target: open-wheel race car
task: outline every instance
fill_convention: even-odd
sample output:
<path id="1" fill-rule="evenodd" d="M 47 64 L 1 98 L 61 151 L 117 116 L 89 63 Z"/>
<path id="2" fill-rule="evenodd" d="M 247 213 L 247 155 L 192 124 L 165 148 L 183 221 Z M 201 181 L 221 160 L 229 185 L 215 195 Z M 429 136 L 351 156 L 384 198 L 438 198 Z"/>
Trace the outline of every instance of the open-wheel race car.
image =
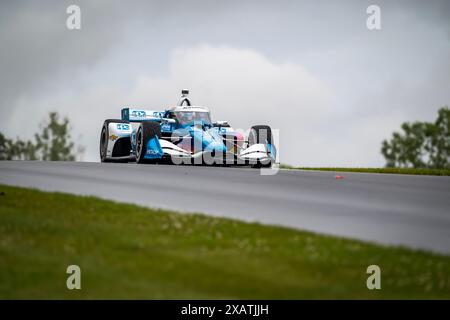
<path id="1" fill-rule="evenodd" d="M 271 128 L 266 125 L 256 125 L 251 127 L 247 136 L 242 132 L 236 131 L 225 121 L 212 122 L 209 109 L 205 107 L 192 105 L 188 97 L 189 91 L 183 89 L 181 99 L 177 105 L 161 111 L 154 111 L 137 108 L 123 108 L 121 112 L 121 119 L 105 119 L 101 132 L 100 141 L 100 158 L 102 162 L 122 162 L 135 161 L 139 163 L 150 162 L 167 162 L 177 164 L 243 165 L 251 165 L 255 167 L 269 167 L 275 162 L 276 154 Z"/>

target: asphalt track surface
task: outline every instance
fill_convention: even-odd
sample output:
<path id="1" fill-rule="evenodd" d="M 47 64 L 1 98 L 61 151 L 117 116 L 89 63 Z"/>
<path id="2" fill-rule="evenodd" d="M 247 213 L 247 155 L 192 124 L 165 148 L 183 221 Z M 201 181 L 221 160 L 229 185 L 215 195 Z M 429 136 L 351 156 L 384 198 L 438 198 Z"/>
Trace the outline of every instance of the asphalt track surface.
<path id="1" fill-rule="evenodd" d="M 167 208 L 184 212 L 196 212 L 294 228 L 394 245 L 425 249 L 446 254 L 450 254 L 450 177 L 419 176 L 353 173 L 341 173 L 345 179 L 335 180 L 336 172 L 281 170 L 275 175 L 261 175 L 259 169 L 142 164 L 105 164 L 97 163 L 0 161 L 0 184 L 30 187 L 48 191 L 57 191 L 85 195 L 92 195 L 117 201 L 133 203 L 151 207 Z"/>

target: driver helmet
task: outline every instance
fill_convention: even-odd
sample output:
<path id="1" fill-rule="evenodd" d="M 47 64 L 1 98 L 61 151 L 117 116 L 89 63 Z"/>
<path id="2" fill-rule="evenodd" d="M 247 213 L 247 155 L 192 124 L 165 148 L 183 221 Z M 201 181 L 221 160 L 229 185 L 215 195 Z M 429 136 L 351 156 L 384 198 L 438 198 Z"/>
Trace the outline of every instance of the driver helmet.
<path id="1" fill-rule="evenodd" d="M 185 122 L 189 122 L 193 121 L 194 117 L 194 113 L 192 112 L 184 112 L 183 115 L 183 119 Z"/>

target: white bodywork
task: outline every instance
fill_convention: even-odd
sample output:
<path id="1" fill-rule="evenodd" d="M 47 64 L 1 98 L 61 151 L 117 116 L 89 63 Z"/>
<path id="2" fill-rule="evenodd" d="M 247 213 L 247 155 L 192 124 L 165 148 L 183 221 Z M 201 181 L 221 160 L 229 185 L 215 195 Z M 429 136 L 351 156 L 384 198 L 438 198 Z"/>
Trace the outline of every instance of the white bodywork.
<path id="1" fill-rule="evenodd" d="M 112 154 L 115 143 L 121 138 L 125 138 L 130 137 L 130 136 L 132 132 L 132 126 L 129 122 L 128 124 L 112 122 L 108 124 L 108 132 L 109 132 L 107 148 L 106 153 L 106 157 L 108 158 L 112 158 Z M 127 157 L 120 157 L 123 158 L 128 158 L 129 156 Z M 117 156 L 113 158 L 117 159 Z"/>

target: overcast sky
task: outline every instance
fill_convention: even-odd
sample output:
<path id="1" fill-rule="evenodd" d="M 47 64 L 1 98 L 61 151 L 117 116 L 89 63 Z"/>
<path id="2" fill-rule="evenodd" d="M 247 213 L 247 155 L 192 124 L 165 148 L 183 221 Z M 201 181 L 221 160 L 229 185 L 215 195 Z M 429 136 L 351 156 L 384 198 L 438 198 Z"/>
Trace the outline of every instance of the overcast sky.
<path id="1" fill-rule="evenodd" d="M 384 166 L 384 161 L 380 153 L 381 140 L 388 138 L 404 121 L 435 120 L 437 108 L 450 103 L 450 1 L 213 1 L 209 0 L 189 1 L 19 1 L 0 1 L 0 131 L 11 137 L 30 138 L 48 112 L 54 110 L 70 118 L 73 125 L 73 135 L 86 149 L 84 161 L 98 161 L 98 142 L 102 121 L 107 118 L 120 117 L 120 109 L 125 106 L 140 106 L 151 109 L 161 109 L 176 103 L 181 89 L 190 89 L 194 104 L 210 106 L 214 120 L 227 120 L 236 128 L 246 129 L 255 124 L 268 124 L 280 131 L 280 160 L 285 163 L 308 166 Z M 66 25 L 66 9 L 71 3 L 81 7 L 81 30 L 67 30 Z M 381 30 L 367 30 L 367 6 L 375 4 L 381 8 Z"/>

